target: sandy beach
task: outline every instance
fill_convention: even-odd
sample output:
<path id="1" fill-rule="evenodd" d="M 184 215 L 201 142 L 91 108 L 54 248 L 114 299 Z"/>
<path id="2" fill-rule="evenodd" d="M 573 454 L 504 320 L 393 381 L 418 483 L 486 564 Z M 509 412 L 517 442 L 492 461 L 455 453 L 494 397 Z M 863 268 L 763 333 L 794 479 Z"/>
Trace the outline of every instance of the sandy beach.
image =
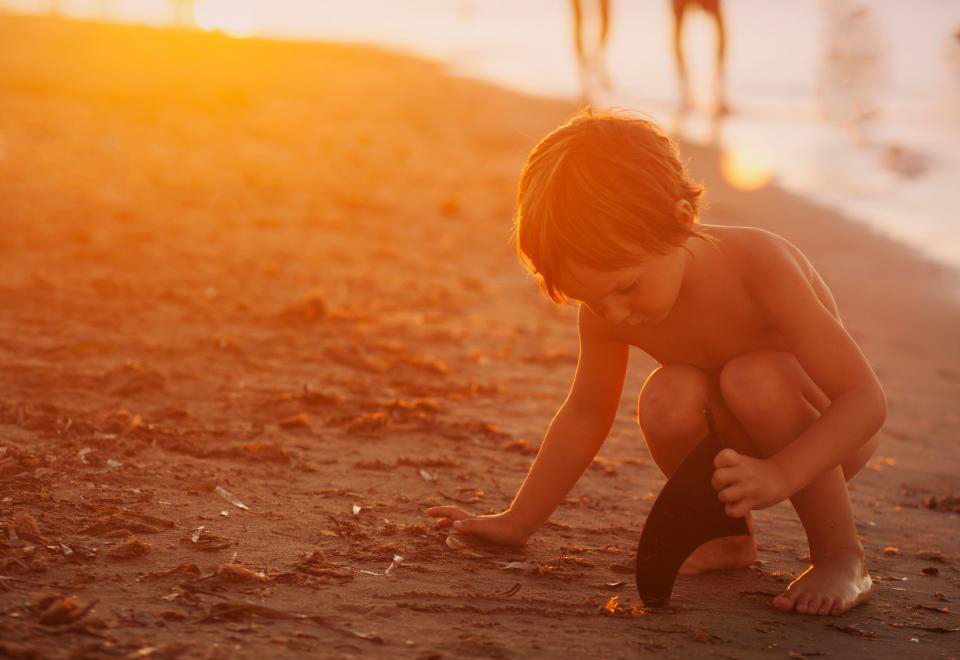
<path id="1" fill-rule="evenodd" d="M 428 506 L 455 502 L 484 513 L 508 505 L 571 381 L 577 356 L 575 310 L 546 301 L 517 262 L 510 236 L 516 178 L 524 156 L 541 135 L 578 109 L 448 75 L 435 63 L 368 48 L 318 43 L 231 39 L 221 35 L 0 14 L 0 580 L 0 658 L 255 658 L 852 657 L 960 658 L 960 309 L 956 274 L 889 239 L 773 186 L 747 193 L 725 185 L 716 150 L 683 145 L 692 170 L 708 187 L 704 223 L 757 226 L 783 235 L 806 252 L 834 292 L 845 323 L 880 376 L 890 404 L 878 454 L 849 486 L 876 589 L 874 601 L 840 618 L 779 613 L 769 603 L 807 564 L 804 532 L 788 503 L 755 514 L 760 558 L 750 569 L 679 578 L 670 610 L 643 610 L 633 582 L 633 556 L 643 521 L 664 480 L 645 449 L 633 414 L 639 386 L 656 363 L 634 353 L 617 422 L 600 455 L 544 528 L 521 550 L 451 540 L 422 513 Z"/>

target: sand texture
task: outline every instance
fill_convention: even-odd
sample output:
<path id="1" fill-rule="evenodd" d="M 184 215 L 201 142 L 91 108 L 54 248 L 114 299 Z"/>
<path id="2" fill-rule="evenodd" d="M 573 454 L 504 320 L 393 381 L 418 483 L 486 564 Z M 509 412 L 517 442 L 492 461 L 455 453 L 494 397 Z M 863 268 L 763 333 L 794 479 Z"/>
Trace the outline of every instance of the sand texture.
<path id="1" fill-rule="evenodd" d="M 233 40 L 220 36 L 6 16 L 0 26 L 0 658 L 247 658 L 356 657 L 420 658 L 661 657 L 952 657 L 960 651 L 960 464 L 960 312 L 950 296 L 954 276 L 889 240 L 773 187 L 746 194 L 723 185 L 715 149 L 684 149 L 709 191 L 708 223 L 757 225 L 783 234 L 806 252 L 833 288 L 845 322 L 882 378 L 891 404 L 878 455 L 851 484 L 854 508 L 877 588 L 875 601 L 839 619 L 782 614 L 768 603 L 806 564 L 803 531 L 788 503 L 756 514 L 760 560 L 749 569 L 678 579 L 672 610 L 643 611 L 633 583 L 633 553 L 645 515 L 664 480 L 644 449 L 632 412 L 640 385 L 654 363 L 634 354 L 619 418 L 601 454 L 545 527 L 522 550 L 450 543 L 421 512 L 430 505 L 455 502 L 488 513 L 507 506 L 571 380 L 578 350 L 573 311 L 546 301 L 516 262 L 509 236 L 516 176 L 523 157 L 539 137 L 576 108 L 446 76 L 438 65 L 360 47 Z"/>

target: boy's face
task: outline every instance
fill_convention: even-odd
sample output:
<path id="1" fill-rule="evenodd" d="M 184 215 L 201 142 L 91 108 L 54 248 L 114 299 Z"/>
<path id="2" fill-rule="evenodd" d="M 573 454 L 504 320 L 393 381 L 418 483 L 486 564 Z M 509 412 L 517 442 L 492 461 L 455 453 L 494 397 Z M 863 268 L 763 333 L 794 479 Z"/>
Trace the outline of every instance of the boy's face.
<path id="1" fill-rule="evenodd" d="M 653 325 L 661 323 L 670 313 L 681 289 L 689 253 L 680 246 L 665 255 L 638 255 L 637 264 L 616 270 L 598 270 L 577 264 L 570 264 L 557 283 L 566 296 L 587 305 L 592 311 L 610 323 L 628 325 Z"/>

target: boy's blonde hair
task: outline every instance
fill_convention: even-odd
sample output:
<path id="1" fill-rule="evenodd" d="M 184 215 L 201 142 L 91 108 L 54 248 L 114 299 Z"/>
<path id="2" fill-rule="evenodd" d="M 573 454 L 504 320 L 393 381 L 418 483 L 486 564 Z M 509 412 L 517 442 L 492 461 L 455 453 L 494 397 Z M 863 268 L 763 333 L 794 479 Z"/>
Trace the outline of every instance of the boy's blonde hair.
<path id="1" fill-rule="evenodd" d="M 565 295 L 557 286 L 557 276 L 565 263 L 574 262 L 599 270 L 613 270 L 638 263 L 638 254 L 665 254 L 692 236 L 704 237 L 697 226 L 684 224 L 677 219 L 676 204 L 684 199 L 691 204 L 695 219 L 698 215 L 703 187 L 689 179 L 674 143 L 651 121 L 620 114 L 595 113 L 587 109 L 544 137 L 529 154 L 520 175 L 514 232 L 520 261 L 539 279 L 552 301 L 565 302 Z"/>

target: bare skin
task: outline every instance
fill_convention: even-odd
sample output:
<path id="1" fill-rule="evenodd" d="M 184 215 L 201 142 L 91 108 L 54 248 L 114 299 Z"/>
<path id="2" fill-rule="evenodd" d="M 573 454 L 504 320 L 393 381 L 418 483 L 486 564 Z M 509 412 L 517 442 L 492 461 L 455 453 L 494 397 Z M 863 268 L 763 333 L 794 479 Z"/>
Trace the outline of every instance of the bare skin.
<path id="1" fill-rule="evenodd" d="M 840 323 L 830 291 L 797 248 L 769 233 L 749 228 L 705 226 L 715 245 L 694 237 L 668 255 L 648 255 L 635 266 L 608 272 L 575 267 L 560 285 L 567 295 L 580 301 L 581 355 L 571 392 L 552 423 L 524 483 L 507 512 L 478 517 L 459 507 L 434 507 L 426 512 L 460 531 L 504 543 L 523 543 L 547 519 L 591 461 L 608 433 L 620 399 L 629 345 L 637 346 L 662 363 L 644 385 L 638 403 L 638 419 L 651 455 L 667 476 L 672 473 L 695 444 L 707 434 L 701 410 L 709 403 L 730 446 L 716 455 L 713 485 L 729 516 L 742 516 L 790 498 L 807 533 L 812 565 L 772 602 L 776 608 L 812 614 L 839 614 L 869 599 L 872 586 L 855 526 L 845 482 L 863 466 L 876 447 L 875 434 L 886 416 L 883 392 L 861 352 Z M 714 540 L 694 552 L 681 569 L 687 574 L 750 565 L 757 555 L 753 535 Z M 677 211 L 680 221 L 693 222 L 681 203 Z"/>

